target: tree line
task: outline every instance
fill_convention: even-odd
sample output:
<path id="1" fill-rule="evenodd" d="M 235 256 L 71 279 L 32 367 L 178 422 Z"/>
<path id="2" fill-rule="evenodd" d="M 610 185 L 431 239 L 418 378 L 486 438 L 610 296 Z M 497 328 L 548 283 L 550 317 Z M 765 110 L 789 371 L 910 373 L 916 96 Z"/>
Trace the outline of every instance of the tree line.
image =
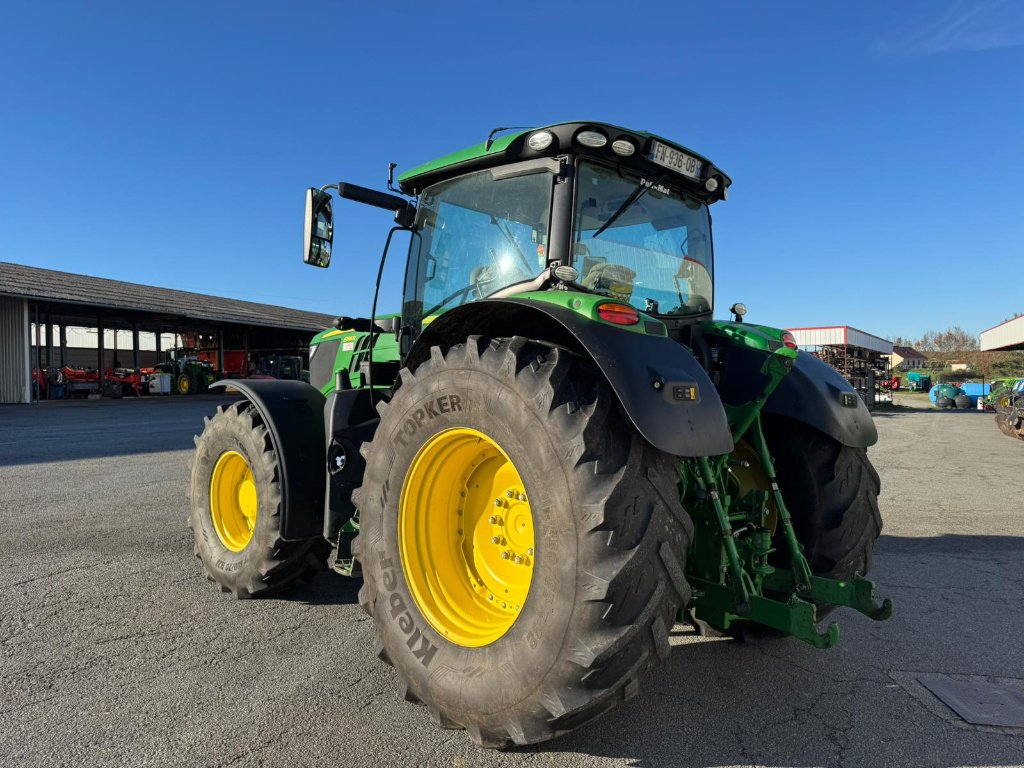
<path id="1" fill-rule="evenodd" d="M 920 352 L 962 352 L 975 351 L 979 349 L 979 337 L 969 333 L 958 326 L 954 326 L 942 331 L 927 331 L 919 339 L 907 338 L 898 336 L 893 339 L 894 345 L 911 347 Z"/>

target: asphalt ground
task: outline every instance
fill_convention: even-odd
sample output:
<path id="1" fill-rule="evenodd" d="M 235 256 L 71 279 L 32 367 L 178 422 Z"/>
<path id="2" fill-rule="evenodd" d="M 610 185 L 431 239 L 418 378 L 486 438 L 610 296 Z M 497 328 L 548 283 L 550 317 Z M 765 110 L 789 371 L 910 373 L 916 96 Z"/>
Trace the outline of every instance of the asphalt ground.
<path id="1" fill-rule="evenodd" d="M 947 678 L 1024 685 L 1024 504 L 1024 443 L 1001 436 L 990 414 L 905 408 L 877 415 L 880 442 L 869 452 L 883 479 L 884 528 L 872 575 L 896 604 L 896 616 L 881 624 L 844 611 L 840 646 L 821 652 L 792 640 L 749 643 L 696 637 L 687 627 L 676 626 L 673 653 L 630 703 L 565 738 L 536 747 L 499 752 L 478 750 L 463 732 L 439 730 L 423 708 L 401 701 L 396 673 L 373 656 L 372 625 L 355 604 L 357 584 L 331 573 L 284 599 L 236 602 L 202 578 L 185 520 L 192 438 L 219 398 L 201 397 L 0 406 L 0 764 L 22 766 L 432 765 L 445 766 L 734 766 L 1004 766 L 1024 764 L 1024 731 L 968 726 L 926 690 L 921 681 Z"/>

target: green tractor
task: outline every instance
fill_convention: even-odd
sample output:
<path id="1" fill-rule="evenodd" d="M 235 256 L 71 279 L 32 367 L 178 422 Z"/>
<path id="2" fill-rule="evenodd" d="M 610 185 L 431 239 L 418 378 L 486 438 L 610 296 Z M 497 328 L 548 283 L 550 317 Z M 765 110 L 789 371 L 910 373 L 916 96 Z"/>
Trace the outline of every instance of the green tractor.
<path id="1" fill-rule="evenodd" d="M 219 409 L 198 439 L 193 467 L 190 523 L 206 574 L 224 590 L 243 598 L 279 592 L 311 576 L 333 548 L 332 567 L 363 580 L 358 600 L 375 625 L 379 657 L 396 668 L 406 700 L 422 702 L 440 727 L 465 729 L 476 743 L 489 748 L 541 742 L 573 729 L 636 695 L 644 672 L 671 652 L 672 627 L 682 619 L 705 631 L 792 636 L 821 649 L 835 645 L 840 630 L 822 619 L 836 606 L 846 606 L 879 621 L 891 615 L 891 601 L 878 602 L 867 574 L 880 528 L 879 479 L 865 452 L 878 438 L 872 418 L 857 394 L 832 368 L 800 350 L 789 332 L 744 322 L 745 306 L 733 304 L 731 321 L 713 320 L 713 259 L 709 206 L 724 199 L 731 180 L 710 161 L 663 137 L 606 124 L 577 122 L 506 134 L 405 172 L 391 195 L 342 182 L 307 191 L 304 261 L 327 268 L 333 241 L 332 189 L 337 197 L 393 211 L 396 224 L 387 237 L 380 271 L 396 232 L 410 233 L 401 314 L 367 318 L 339 318 L 335 328 L 318 335 L 310 352 L 311 381 L 231 381 L 245 398 Z"/>
<path id="2" fill-rule="evenodd" d="M 200 359 L 194 349 L 184 347 L 167 350 L 164 361 L 154 366 L 154 372 L 171 374 L 172 380 L 172 389 L 179 394 L 186 395 L 195 394 L 207 391 L 216 379 L 214 368 L 210 362 Z"/>
<path id="3" fill-rule="evenodd" d="M 1007 436 L 1024 440 L 1024 379 L 1001 379 L 994 381 L 988 399 L 988 403 L 995 411 L 995 420 L 1000 431 Z"/>

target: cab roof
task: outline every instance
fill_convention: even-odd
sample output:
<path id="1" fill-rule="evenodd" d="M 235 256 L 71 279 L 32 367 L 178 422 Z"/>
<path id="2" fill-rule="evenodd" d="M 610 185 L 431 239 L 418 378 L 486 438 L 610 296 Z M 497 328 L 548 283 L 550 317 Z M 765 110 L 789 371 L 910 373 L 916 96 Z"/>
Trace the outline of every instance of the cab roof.
<path id="1" fill-rule="evenodd" d="M 635 165 L 638 159 L 646 165 L 651 142 L 655 140 L 705 162 L 705 178 L 715 175 L 721 178 L 720 189 L 713 199 L 721 199 L 731 180 L 707 158 L 676 142 L 656 134 L 624 128 L 610 123 L 594 121 L 573 121 L 526 129 L 517 129 L 486 142 L 479 143 L 412 168 L 399 176 L 398 183 L 403 193 L 415 195 L 431 184 L 465 173 L 514 161 L 561 155 L 570 151 L 584 155 L 604 156 L 627 165 Z M 573 141 L 574 137 L 584 130 L 596 130 L 606 135 L 609 142 L 602 148 L 590 148 Z M 527 136 L 543 130 L 551 132 L 555 138 L 550 147 L 539 151 L 530 149 L 526 143 Z M 630 139 L 638 149 L 634 158 L 626 158 L 612 154 L 611 143 L 620 138 Z"/>

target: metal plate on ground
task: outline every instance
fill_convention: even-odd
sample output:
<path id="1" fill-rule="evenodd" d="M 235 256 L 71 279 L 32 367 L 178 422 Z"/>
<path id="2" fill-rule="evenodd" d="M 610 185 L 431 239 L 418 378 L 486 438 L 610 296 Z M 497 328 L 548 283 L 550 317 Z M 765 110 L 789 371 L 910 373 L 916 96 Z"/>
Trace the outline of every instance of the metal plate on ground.
<path id="1" fill-rule="evenodd" d="M 1024 692 L 994 683 L 974 680 L 960 680 L 936 677 L 924 677 L 917 680 L 966 722 L 976 725 L 1013 728 L 1024 728 Z"/>

